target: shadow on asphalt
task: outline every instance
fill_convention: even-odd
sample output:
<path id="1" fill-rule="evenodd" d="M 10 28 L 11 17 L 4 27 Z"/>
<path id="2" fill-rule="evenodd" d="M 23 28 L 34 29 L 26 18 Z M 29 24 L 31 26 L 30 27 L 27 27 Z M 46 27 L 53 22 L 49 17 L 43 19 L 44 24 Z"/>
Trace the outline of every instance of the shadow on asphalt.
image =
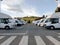
<path id="1" fill-rule="evenodd" d="M 18 28 L 22 27 L 23 25 L 19 26 L 14 27 L 16 28 L 4 29 L 5 28 L 0 28 L 0 30 L 16 30 Z"/>
<path id="2" fill-rule="evenodd" d="M 55 28 L 57 29 L 52 29 L 55 30 L 60 30 L 60 28 Z M 45 27 L 45 30 L 53 30 L 51 29 L 46 29 Z"/>

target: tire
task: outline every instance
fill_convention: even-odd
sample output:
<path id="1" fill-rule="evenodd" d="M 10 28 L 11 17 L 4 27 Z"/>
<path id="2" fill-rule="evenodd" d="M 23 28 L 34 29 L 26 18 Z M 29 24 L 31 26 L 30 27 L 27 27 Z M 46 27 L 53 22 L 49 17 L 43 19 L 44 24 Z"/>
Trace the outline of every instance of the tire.
<path id="1" fill-rule="evenodd" d="M 43 25 L 43 27 L 46 27 L 46 25 Z"/>
<path id="2" fill-rule="evenodd" d="M 37 27 L 37 24 L 36 25 Z"/>
<path id="3" fill-rule="evenodd" d="M 10 29 L 10 27 L 9 26 L 5 26 L 5 29 Z"/>
<path id="4" fill-rule="evenodd" d="M 56 28 L 53 26 L 50 27 L 51 31 L 52 30 Z"/>

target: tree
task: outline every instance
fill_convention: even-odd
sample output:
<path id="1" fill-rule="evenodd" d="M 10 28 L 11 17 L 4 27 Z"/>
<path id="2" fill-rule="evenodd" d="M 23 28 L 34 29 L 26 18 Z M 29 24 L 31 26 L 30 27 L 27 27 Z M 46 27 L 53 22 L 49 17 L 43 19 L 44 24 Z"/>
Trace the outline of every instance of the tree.
<path id="1" fill-rule="evenodd" d="M 45 18 L 45 15 L 43 15 L 42 18 Z"/>
<path id="2" fill-rule="evenodd" d="M 47 14 L 46 17 L 48 17 Z"/>

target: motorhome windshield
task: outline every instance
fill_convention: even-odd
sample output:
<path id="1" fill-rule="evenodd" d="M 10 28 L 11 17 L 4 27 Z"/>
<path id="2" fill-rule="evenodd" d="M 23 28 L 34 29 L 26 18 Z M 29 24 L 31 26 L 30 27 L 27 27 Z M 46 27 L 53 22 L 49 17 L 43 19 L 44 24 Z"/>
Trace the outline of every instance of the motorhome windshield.
<path id="1" fill-rule="evenodd" d="M 39 23 L 41 23 L 45 20 L 41 20 L 41 22 Z"/>
<path id="2" fill-rule="evenodd" d="M 49 18 L 45 20 L 45 23 L 50 22 L 50 19 Z"/>

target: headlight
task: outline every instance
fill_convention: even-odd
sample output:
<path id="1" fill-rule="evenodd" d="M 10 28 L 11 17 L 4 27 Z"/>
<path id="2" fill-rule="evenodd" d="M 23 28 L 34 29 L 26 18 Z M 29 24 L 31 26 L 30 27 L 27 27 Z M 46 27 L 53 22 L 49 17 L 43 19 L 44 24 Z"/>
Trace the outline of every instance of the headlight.
<path id="1" fill-rule="evenodd" d="M 45 27 L 47 25 L 45 24 L 42 26 Z"/>

